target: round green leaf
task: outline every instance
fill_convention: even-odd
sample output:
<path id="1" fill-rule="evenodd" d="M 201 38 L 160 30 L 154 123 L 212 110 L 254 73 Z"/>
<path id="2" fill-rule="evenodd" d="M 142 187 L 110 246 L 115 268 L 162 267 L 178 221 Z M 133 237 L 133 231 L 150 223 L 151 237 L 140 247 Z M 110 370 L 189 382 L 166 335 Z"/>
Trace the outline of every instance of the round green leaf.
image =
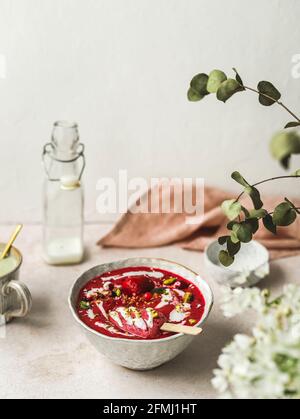
<path id="1" fill-rule="evenodd" d="M 249 186 L 245 188 L 245 192 L 250 196 L 254 206 L 255 210 L 258 210 L 262 208 L 264 204 L 263 203 L 260 196 L 260 193 L 255 187 Z"/>
<path id="2" fill-rule="evenodd" d="M 228 99 L 229 99 L 236 93 L 242 90 L 241 86 L 240 85 L 236 80 L 232 79 L 228 79 L 222 83 L 217 92 L 217 99 L 225 103 Z"/>
<path id="3" fill-rule="evenodd" d="M 273 217 L 273 223 L 277 226 L 285 226 L 285 227 L 290 225 L 293 224 L 297 217 L 297 215 L 296 211 L 292 208 L 291 207 L 289 203 L 285 202 L 277 206 L 274 212 Z"/>
<path id="4" fill-rule="evenodd" d="M 233 199 L 234 200 L 228 200 L 223 202 L 222 207 L 222 209 L 224 213 L 228 218 L 231 221 L 235 220 L 240 214 L 242 209 L 242 207 L 240 203 Z"/>
<path id="5" fill-rule="evenodd" d="M 266 229 L 275 235 L 277 234 L 277 227 L 273 222 L 272 216 L 269 214 L 267 214 L 263 219 L 263 223 Z"/>
<path id="6" fill-rule="evenodd" d="M 188 91 L 188 100 L 192 102 L 197 102 L 203 99 L 205 97 L 203 96 L 202 96 L 196 91 L 192 88 L 190 87 Z"/>
<path id="7" fill-rule="evenodd" d="M 245 187 L 251 186 L 249 184 L 243 177 L 239 172 L 235 171 L 236 172 L 233 172 L 231 176 L 233 180 L 234 180 L 238 183 Z"/>
<path id="8" fill-rule="evenodd" d="M 251 224 L 247 223 L 248 222 L 245 222 L 241 223 L 239 228 L 237 232 L 237 236 L 239 240 L 243 243 L 248 243 L 252 240 L 253 236 L 252 228 Z"/>
<path id="9" fill-rule="evenodd" d="M 270 106 L 272 105 L 281 98 L 281 93 L 277 90 L 273 84 L 267 81 L 261 81 L 258 85 L 258 91 L 263 94 L 259 95 L 259 100 L 262 105 L 266 106 Z M 264 96 L 262 95 L 267 95 L 268 97 Z"/>
<path id="10" fill-rule="evenodd" d="M 218 70 L 214 70 L 210 73 L 207 85 L 207 91 L 210 93 L 216 93 L 223 82 L 227 80 L 227 76 L 226 75 L 223 71 Z"/>
<path id="11" fill-rule="evenodd" d="M 234 242 L 230 239 L 232 238 L 228 238 L 227 243 L 227 248 L 228 252 L 231 257 L 235 256 L 240 250 L 241 248 L 241 244 L 238 240 L 238 242 Z"/>
<path id="12" fill-rule="evenodd" d="M 219 259 L 222 265 L 226 267 L 228 267 L 232 265 L 234 261 L 234 257 L 230 256 L 228 252 L 223 250 L 224 251 L 221 251 L 219 255 Z"/>
<path id="13" fill-rule="evenodd" d="M 294 121 L 289 123 L 285 126 L 285 129 L 294 128 L 300 126 L 300 122 L 299 122 Z"/>
<path id="14" fill-rule="evenodd" d="M 294 154 L 300 154 L 300 138 L 299 134 L 295 131 L 285 131 L 277 134 L 273 137 L 270 145 L 270 149 L 273 157 L 281 162 L 287 169 L 290 157 Z"/>
<path id="15" fill-rule="evenodd" d="M 249 224 L 251 228 L 252 233 L 254 234 L 258 231 L 259 227 L 259 220 L 256 218 L 250 218 L 246 220 L 245 223 Z"/>
<path id="16" fill-rule="evenodd" d="M 230 238 L 232 243 L 236 244 L 240 242 L 239 238 L 237 237 L 237 233 L 236 231 L 232 231 L 231 234 Z"/>
<path id="17" fill-rule="evenodd" d="M 218 243 L 222 246 L 227 243 L 227 240 L 229 236 L 223 236 L 218 239 Z"/>
<path id="18" fill-rule="evenodd" d="M 205 96 L 209 94 L 208 90 L 207 92 L 208 75 L 204 73 L 202 73 L 197 75 L 192 79 L 190 87 L 200 95 L 203 96 Z"/>
<path id="19" fill-rule="evenodd" d="M 259 191 L 248 183 L 239 172 L 235 171 L 236 172 L 233 172 L 231 176 L 233 180 L 245 187 L 245 191 L 251 198 L 253 202 L 255 209 L 258 210 L 262 208 L 263 207 L 263 203 L 261 200 Z"/>

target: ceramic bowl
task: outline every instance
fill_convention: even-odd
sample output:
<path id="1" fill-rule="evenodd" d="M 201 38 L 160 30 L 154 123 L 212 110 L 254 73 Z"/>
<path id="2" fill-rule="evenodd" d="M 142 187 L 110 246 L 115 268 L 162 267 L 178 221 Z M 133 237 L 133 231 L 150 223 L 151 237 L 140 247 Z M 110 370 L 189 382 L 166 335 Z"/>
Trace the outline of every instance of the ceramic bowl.
<path id="1" fill-rule="evenodd" d="M 221 285 L 226 285 L 232 288 L 243 287 L 252 287 L 268 276 L 270 272 L 269 257 L 269 252 L 265 247 L 256 241 L 247 244 L 243 244 L 240 252 L 235 257 L 235 262 L 231 267 L 227 268 L 221 265 L 219 261 L 219 252 L 225 249 L 225 247 L 220 245 L 217 240 L 208 246 L 205 252 L 205 260 L 207 275 L 217 282 Z"/>
<path id="2" fill-rule="evenodd" d="M 137 258 L 117 262 L 105 264 L 92 268 L 77 279 L 71 289 L 69 299 L 69 303 L 72 314 L 82 330 L 84 330 L 88 338 L 98 351 L 113 362 L 124 367 L 135 370 L 147 370 L 155 368 L 173 359 L 189 346 L 195 337 L 179 334 L 157 340 L 132 340 L 120 338 L 115 338 L 106 336 L 90 328 L 82 322 L 77 314 L 76 306 L 80 290 L 90 280 L 107 272 L 129 267 L 148 267 L 159 268 L 181 276 L 185 278 L 197 286 L 203 294 L 206 304 L 205 311 L 201 320 L 195 327 L 201 327 L 209 315 L 213 304 L 213 294 L 208 284 L 194 272 L 183 266 L 166 260 L 142 258 Z"/>

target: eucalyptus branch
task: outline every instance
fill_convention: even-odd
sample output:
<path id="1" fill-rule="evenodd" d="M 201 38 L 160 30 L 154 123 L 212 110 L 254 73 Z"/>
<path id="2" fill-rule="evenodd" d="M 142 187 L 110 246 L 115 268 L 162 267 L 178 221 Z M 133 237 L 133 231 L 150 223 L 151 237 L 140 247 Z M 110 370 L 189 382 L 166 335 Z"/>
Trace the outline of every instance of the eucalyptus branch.
<path id="1" fill-rule="evenodd" d="M 269 182 L 279 180 L 285 179 L 289 179 L 294 178 L 292 179 L 300 178 L 300 175 L 288 175 L 284 176 L 280 176 L 269 178 L 251 185 L 251 187 L 256 187 Z M 236 202 L 239 202 L 242 197 L 245 193 L 245 189 L 238 197 L 236 200 Z"/>
<path id="2" fill-rule="evenodd" d="M 265 183 L 282 179 L 299 178 L 300 176 L 299 171 L 295 175 L 287 176 L 280 176 L 266 179 L 255 184 L 251 185 L 245 180 L 239 172 L 234 172 L 231 177 L 238 183 L 244 187 L 244 191 L 239 196 L 236 200 L 230 200 L 223 202 L 222 207 L 223 211 L 230 221 L 227 227 L 229 231 L 229 235 L 218 238 L 220 245 L 226 245 L 226 250 L 220 251 L 220 260 L 223 265 L 229 266 L 235 261 L 235 256 L 240 250 L 242 243 L 250 243 L 259 228 L 261 220 L 265 228 L 274 234 L 277 234 L 277 227 L 286 227 L 294 223 L 300 214 L 300 208 L 295 205 L 287 198 L 271 212 L 264 209 L 264 204 L 261 198 L 259 190 L 255 187 Z M 249 195 L 254 205 L 254 209 L 246 209 L 239 201 L 245 192 Z"/>
<path id="3" fill-rule="evenodd" d="M 223 211 L 230 221 L 228 225 L 228 235 L 219 238 L 220 245 L 226 245 L 226 250 L 221 250 L 219 257 L 221 263 L 225 266 L 229 266 L 235 261 L 235 255 L 240 251 L 242 243 L 250 243 L 259 228 L 261 220 L 266 229 L 274 234 L 277 234 L 277 227 L 286 227 L 295 222 L 300 212 L 300 208 L 295 205 L 287 198 L 271 212 L 264 209 L 264 205 L 257 187 L 268 182 L 300 177 L 300 169 L 294 175 L 273 177 L 263 180 L 252 185 L 245 180 L 240 173 L 234 172 L 231 177 L 244 188 L 238 198 L 226 201 L 222 205 Z M 281 101 L 282 95 L 274 85 L 267 81 L 260 81 L 256 89 L 245 85 L 237 70 L 233 69 L 235 73 L 235 79 L 229 78 L 222 70 L 214 70 L 208 75 L 204 73 L 198 74 L 192 79 L 188 93 L 188 99 L 193 102 L 200 101 L 210 94 L 215 93 L 218 100 L 226 103 L 233 95 L 248 90 L 258 94 L 260 104 L 268 107 L 277 104 L 287 111 L 295 120 L 287 124 L 284 128 L 293 128 L 300 127 L 300 118 Z M 288 169 L 290 159 L 293 154 L 300 154 L 300 135 L 295 131 L 288 130 L 275 136 L 272 140 L 271 151 L 273 155 L 284 167 Z M 246 192 L 253 202 L 253 209 L 246 209 L 239 201 Z"/>
<path id="4" fill-rule="evenodd" d="M 244 85 L 240 85 L 245 89 L 254 92 L 268 99 L 274 101 L 272 102 L 276 103 L 282 107 L 294 118 L 300 123 L 300 118 L 296 116 L 296 114 L 289 109 L 282 101 L 276 100 L 272 97 L 264 93 L 259 92 L 258 90 Z"/>

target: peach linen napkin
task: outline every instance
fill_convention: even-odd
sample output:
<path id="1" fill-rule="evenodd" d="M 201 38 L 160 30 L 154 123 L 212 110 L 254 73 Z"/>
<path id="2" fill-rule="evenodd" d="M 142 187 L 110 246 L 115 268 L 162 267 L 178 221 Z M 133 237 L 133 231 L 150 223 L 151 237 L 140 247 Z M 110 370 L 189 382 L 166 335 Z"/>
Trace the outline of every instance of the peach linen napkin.
<path id="1" fill-rule="evenodd" d="M 228 222 L 220 207 L 224 200 L 235 198 L 234 194 L 225 192 L 217 188 L 207 186 L 204 191 L 204 214 L 201 218 L 193 214 L 195 224 L 186 223 L 187 216 L 191 218 L 190 214 L 182 213 L 161 213 L 165 199 L 170 200 L 170 195 L 164 194 L 164 190 L 160 185 L 150 190 L 132 207 L 122 217 L 109 234 L 100 240 L 98 244 L 104 247 L 135 248 L 148 248 L 175 244 L 187 249 L 199 251 L 204 251 L 208 244 L 219 237 L 227 234 L 226 226 Z M 274 235 L 261 226 L 255 237 L 259 241 L 270 250 L 271 259 L 276 259 L 293 256 L 300 254 L 300 216 L 292 226 L 278 229 L 278 236 Z M 153 197 L 157 204 L 156 213 L 138 213 L 132 210 L 139 205 L 146 195 L 149 203 Z M 270 211 L 283 201 L 282 197 L 270 197 L 264 197 L 264 208 Z M 251 203 L 248 197 L 244 196 L 241 201 L 246 207 L 251 208 Z M 171 202 L 175 203 L 175 189 L 171 187 Z M 294 199 L 294 203 L 300 207 L 300 199 Z M 192 195 L 196 194 L 195 186 L 193 186 Z"/>

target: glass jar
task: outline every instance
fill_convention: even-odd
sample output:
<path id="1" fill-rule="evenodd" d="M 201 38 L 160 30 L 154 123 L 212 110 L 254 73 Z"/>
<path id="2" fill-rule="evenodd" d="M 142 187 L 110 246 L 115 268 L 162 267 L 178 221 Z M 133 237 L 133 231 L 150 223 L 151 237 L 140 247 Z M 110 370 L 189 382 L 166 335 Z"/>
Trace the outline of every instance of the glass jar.
<path id="1" fill-rule="evenodd" d="M 45 261 L 49 264 L 54 265 L 59 265 L 76 264 L 82 261 L 84 254 L 83 234 L 84 218 L 84 203 L 83 188 L 81 184 L 81 179 L 85 166 L 84 145 L 79 142 L 78 124 L 65 121 L 59 121 L 54 124 L 51 143 L 45 145 L 43 153 L 43 159 L 46 173 L 46 177 L 44 185 L 44 216 L 43 239 L 43 252 Z"/>

